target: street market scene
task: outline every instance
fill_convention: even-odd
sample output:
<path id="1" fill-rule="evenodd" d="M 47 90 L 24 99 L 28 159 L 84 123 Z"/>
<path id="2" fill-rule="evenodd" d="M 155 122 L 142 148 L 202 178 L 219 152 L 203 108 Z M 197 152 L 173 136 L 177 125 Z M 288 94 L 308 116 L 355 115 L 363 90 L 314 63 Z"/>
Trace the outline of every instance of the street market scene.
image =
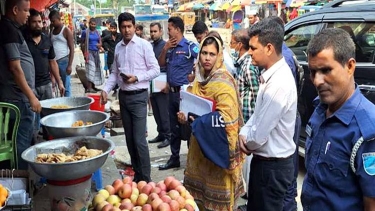
<path id="1" fill-rule="evenodd" d="M 375 1 L 368 0 L 103 0 L 0 0 L 0 156 L 0 210 L 9 211 L 199 211 L 375 211 Z"/>

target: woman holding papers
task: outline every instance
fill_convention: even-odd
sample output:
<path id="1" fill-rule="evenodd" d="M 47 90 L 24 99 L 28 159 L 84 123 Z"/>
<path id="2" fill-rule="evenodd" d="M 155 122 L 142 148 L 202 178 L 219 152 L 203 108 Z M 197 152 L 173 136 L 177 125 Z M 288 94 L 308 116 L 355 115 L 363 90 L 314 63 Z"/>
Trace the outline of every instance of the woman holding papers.
<path id="1" fill-rule="evenodd" d="M 223 56 L 222 47 L 218 39 L 213 37 L 208 37 L 204 39 L 199 55 L 199 62 L 196 71 L 196 77 L 191 90 L 192 94 L 212 100 L 216 103 L 216 110 L 201 116 L 197 116 L 191 113 L 185 115 L 181 110 L 178 114 L 180 123 L 184 124 L 189 120 L 191 123 L 193 133 L 190 140 L 190 144 L 184 181 L 184 185 L 197 201 L 202 210 L 213 210 L 217 211 L 226 210 L 236 210 L 236 199 L 244 192 L 242 176 L 242 166 L 245 156 L 240 150 L 239 146 L 238 137 L 239 129 L 243 124 L 238 95 L 235 80 L 225 68 L 223 61 Z"/>

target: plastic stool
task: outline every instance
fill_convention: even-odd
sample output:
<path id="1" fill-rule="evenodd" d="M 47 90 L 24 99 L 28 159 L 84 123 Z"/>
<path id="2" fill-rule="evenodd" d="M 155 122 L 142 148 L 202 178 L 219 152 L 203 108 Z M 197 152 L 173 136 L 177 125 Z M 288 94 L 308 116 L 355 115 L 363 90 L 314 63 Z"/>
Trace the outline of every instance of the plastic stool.
<path id="1" fill-rule="evenodd" d="M 95 182 L 96 190 L 98 191 L 102 189 L 103 189 L 102 174 L 101 169 L 98 169 L 97 171 L 93 173 L 92 180 L 93 181 Z"/>

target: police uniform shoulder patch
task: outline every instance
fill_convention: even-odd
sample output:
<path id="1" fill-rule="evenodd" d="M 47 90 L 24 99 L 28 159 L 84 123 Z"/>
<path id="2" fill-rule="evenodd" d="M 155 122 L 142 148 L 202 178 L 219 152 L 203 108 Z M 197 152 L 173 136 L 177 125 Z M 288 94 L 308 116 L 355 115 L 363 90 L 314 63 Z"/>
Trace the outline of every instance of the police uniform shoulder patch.
<path id="1" fill-rule="evenodd" d="M 365 171 L 368 175 L 373 176 L 375 175 L 375 152 L 370 152 L 366 153 L 363 153 L 362 155 L 363 163 L 363 167 Z"/>
<path id="2" fill-rule="evenodd" d="M 196 46 L 194 46 L 193 50 L 196 54 L 197 53 L 199 52 L 199 48 Z"/>

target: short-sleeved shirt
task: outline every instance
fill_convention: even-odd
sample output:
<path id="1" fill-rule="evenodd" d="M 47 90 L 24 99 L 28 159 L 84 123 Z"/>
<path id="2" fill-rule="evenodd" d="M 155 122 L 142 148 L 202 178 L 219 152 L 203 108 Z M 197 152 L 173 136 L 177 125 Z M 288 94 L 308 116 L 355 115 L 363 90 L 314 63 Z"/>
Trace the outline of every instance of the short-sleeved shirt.
<path id="1" fill-rule="evenodd" d="M 0 22 L 0 27 L 4 33 L 0 33 L 0 67 L 1 65 L 0 74 L 0 100 L 3 101 L 9 102 L 13 101 L 18 102 L 29 102 L 28 98 L 23 93 L 20 88 L 16 85 L 13 73 L 9 69 L 9 61 L 16 60 L 20 60 L 22 70 L 23 70 L 26 80 L 30 88 L 35 91 L 35 75 L 34 62 L 31 54 L 24 38 L 18 24 L 6 18 L 2 18 Z"/>
<path id="2" fill-rule="evenodd" d="M 186 38 L 182 38 L 175 48 L 172 48 L 167 51 L 167 81 L 171 87 L 181 86 L 189 83 L 187 76 L 193 71 L 194 60 L 198 57 L 199 48 L 194 42 L 190 41 L 189 42 Z"/>
<path id="3" fill-rule="evenodd" d="M 375 140 L 366 140 L 360 147 L 354 162 L 356 169 L 355 173 L 351 170 L 350 163 L 351 154 L 353 147 L 360 137 L 364 136 L 368 136 L 366 131 L 370 131 L 375 134 L 375 106 L 363 96 L 357 86 L 354 93 L 334 114 L 327 118 L 326 115 L 327 105 L 321 103 L 317 106 L 306 127 L 306 134 L 307 132 L 305 163 L 307 171 L 303 185 L 301 198 L 304 211 L 336 211 L 340 210 L 363 211 L 364 209 L 363 197 L 375 197 Z"/>
<path id="4" fill-rule="evenodd" d="M 49 61 L 55 59 L 55 54 L 54 50 L 53 45 L 49 37 L 44 34 L 41 35 L 41 39 L 39 43 L 35 43 L 35 42 L 31 36 L 28 31 L 25 31 L 24 36 L 26 40 L 27 44 L 32 55 L 34 61 L 35 71 L 35 87 L 39 87 L 47 84 L 51 82 L 50 72 Z"/>
<path id="5" fill-rule="evenodd" d="M 81 39 L 84 40 L 86 39 L 87 33 L 88 31 L 89 35 L 89 43 L 88 50 L 93 51 L 98 51 L 99 49 L 97 45 L 99 42 L 101 38 L 98 31 L 97 30 L 93 31 L 93 32 L 88 29 L 86 29 L 86 30 L 82 32 Z"/>

